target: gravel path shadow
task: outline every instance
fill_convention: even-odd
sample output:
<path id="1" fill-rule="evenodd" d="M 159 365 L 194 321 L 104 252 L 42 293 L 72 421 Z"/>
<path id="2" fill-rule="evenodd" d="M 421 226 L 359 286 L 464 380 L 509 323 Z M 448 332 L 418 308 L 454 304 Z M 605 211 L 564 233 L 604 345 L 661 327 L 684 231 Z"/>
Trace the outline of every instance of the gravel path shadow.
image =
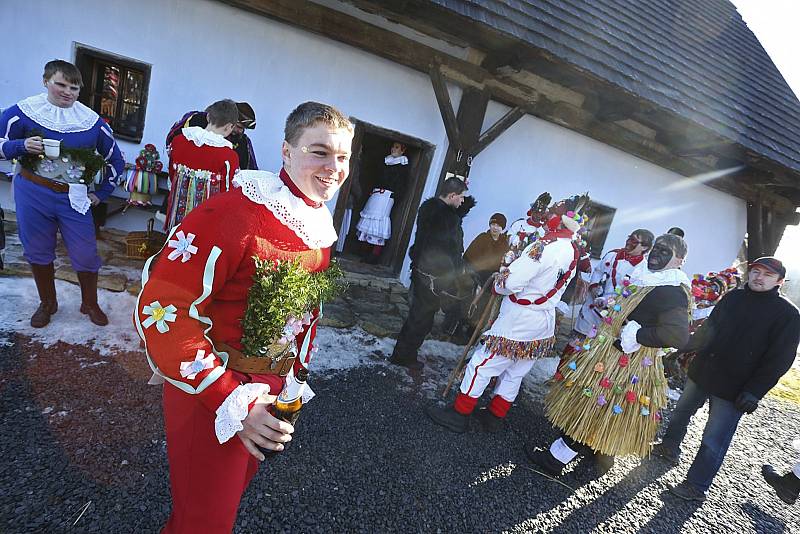
<path id="1" fill-rule="evenodd" d="M 568 488 L 533 471 L 522 450 L 528 440 L 547 445 L 556 435 L 543 416 L 540 396 L 524 393 L 512 409 L 505 429 L 497 434 L 483 434 L 475 423 L 466 434 L 452 434 L 428 421 L 421 409 L 434 401 L 430 384 L 382 362 L 367 366 L 311 378 L 317 397 L 304 409 L 292 447 L 262 467 L 243 497 L 235 532 L 655 532 L 798 532 L 798 507 L 787 507 L 771 494 L 760 476 L 760 464 L 770 462 L 782 471 L 792 459 L 790 440 L 800 434 L 800 407 L 767 398 L 754 416 L 745 417 L 721 472 L 702 506 L 684 504 L 671 499 L 665 490 L 683 477 L 698 446 L 705 415 L 700 413 L 689 432 L 681 465 L 673 469 L 658 461 L 621 458 L 609 473 L 599 476 L 591 462 L 581 462 L 561 479 Z M 157 532 L 170 511 L 160 388 L 145 385 L 150 372 L 140 352 L 120 353 L 109 359 L 85 347 L 59 344 L 46 348 L 18 335 L 0 349 L 0 446 L 4 457 L 0 471 L 0 532 Z"/>

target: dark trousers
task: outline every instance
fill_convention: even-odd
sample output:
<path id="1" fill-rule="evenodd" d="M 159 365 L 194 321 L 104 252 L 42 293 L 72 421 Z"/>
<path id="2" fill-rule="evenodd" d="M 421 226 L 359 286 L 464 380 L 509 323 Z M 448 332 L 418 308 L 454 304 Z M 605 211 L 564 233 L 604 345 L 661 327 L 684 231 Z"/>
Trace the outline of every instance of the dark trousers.
<path id="1" fill-rule="evenodd" d="M 412 277 L 410 291 L 409 313 L 398 336 L 392 356 L 393 361 L 411 362 L 416 361 L 419 349 L 425 338 L 431 331 L 436 313 L 441 307 L 440 297 L 431 291 L 429 279 L 412 270 Z"/>
<path id="2" fill-rule="evenodd" d="M 687 474 L 686 480 L 700 490 L 707 491 L 721 466 L 743 412 L 737 410 L 733 402 L 711 395 L 694 383 L 691 379 L 687 379 L 686 385 L 674 411 L 662 443 L 667 448 L 676 453 L 680 453 L 680 445 L 685 436 L 691 418 L 707 399 L 709 400 L 709 416 L 703 434 L 700 448 Z"/>

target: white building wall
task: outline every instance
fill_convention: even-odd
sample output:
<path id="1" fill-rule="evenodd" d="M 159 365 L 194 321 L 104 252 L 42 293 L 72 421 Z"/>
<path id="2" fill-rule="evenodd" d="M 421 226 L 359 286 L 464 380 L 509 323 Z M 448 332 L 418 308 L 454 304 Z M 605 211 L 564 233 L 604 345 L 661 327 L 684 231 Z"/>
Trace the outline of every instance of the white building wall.
<path id="1" fill-rule="evenodd" d="M 744 201 L 557 125 L 527 115 L 506 131 L 474 160 L 470 173 L 470 190 L 479 203 L 464 221 L 465 245 L 479 233 L 487 229 L 489 216 L 496 211 L 504 212 L 510 222 L 524 215 L 539 194 L 546 190 L 556 199 L 588 191 L 592 200 L 617 209 L 606 242 L 605 250 L 622 246 L 630 231 L 640 227 L 650 229 L 657 236 L 675 225 L 684 228 L 689 249 L 685 270 L 689 274 L 724 269 L 735 260 L 746 231 L 746 206 Z M 483 129 L 488 127 L 509 109 L 491 101 Z"/>
<path id="2" fill-rule="evenodd" d="M 284 116 L 297 104 L 309 99 L 334 104 L 353 117 L 429 141 L 437 146 L 422 199 L 433 195 L 446 148 L 446 136 L 428 76 L 341 43 L 210 0 L 71 1 L 17 0 L 12 9 L 15 21 L 36 21 L 34 32 L 28 24 L 6 24 L 3 35 L 7 43 L 25 43 L 15 48 L 15 61 L 0 64 L 0 107 L 6 107 L 27 96 L 41 91 L 42 64 L 53 58 L 73 59 L 75 42 L 153 65 L 142 145 L 120 141 L 128 162 L 133 160 L 144 143 L 153 142 L 161 151 L 169 126 L 187 110 L 200 109 L 221 97 L 250 102 L 257 113 L 258 127 L 250 133 L 261 169 L 279 169 Z M 642 226 L 658 234 L 675 225 L 685 228 L 690 249 L 686 270 L 690 273 L 719 269 L 734 260 L 745 231 L 745 202 L 556 125 L 526 115 L 476 158 L 471 171 L 471 190 L 480 203 L 464 222 L 466 244 L 485 227 L 491 212 L 502 211 L 512 220 L 524 214 L 530 202 L 545 189 L 556 198 L 588 190 L 595 201 L 617 208 L 605 248 L 619 247 L 631 229 Z M 485 129 L 508 109 L 492 101 L 488 107 Z M 461 90 L 450 87 L 454 107 L 458 105 Z M 131 209 L 124 217 L 131 220 L 142 213 Z M 407 282 L 408 258 L 402 271 Z M 121 25 L 112 21 L 136 21 Z"/>
<path id="3" fill-rule="evenodd" d="M 257 129 L 247 131 L 253 141 L 260 169 L 277 170 L 280 166 L 280 147 L 285 117 L 299 102 L 314 100 L 335 105 L 352 117 L 428 141 L 438 147 L 431 166 L 429 185 L 422 197 L 433 195 L 447 140 L 429 76 L 332 40 L 215 1 L 207 0 L 126 0 L 53 2 L 48 0 L 18 1 L 9 9 L 16 21 L 36 21 L 34 32 L 29 24 L 5 24 L 4 37 L 7 43 L 16 43 L 14 61 L 0 64 L 0 108 L 8 107 L 23 98 L 43 91 L 41 76 L 44 63 L 54 57 L 74 61 L 74 42 L 152 65 L 145 129 L 141 145 L 119 141 L 127 161 L 131 163 L 145 143 L 155 143 L 165 160 L 164 140 L 170 125 L 188 110 L 202 109 L 215 100 L 227 98 L 251 103 L 257 114 Z M 454 106 L 458 105 L 461 89 L 450 87 Z M 136 216 L 134 209 L 123 217 Z"/>

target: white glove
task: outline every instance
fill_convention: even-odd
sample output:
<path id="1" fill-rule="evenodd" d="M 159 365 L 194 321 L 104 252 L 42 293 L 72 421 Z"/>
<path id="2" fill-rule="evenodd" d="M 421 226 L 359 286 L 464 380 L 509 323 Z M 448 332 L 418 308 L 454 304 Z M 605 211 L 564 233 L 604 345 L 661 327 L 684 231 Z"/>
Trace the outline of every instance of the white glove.
<path id="1" fill-rule="evenodd" d="M 635 321 L 629 321 L 623 328 L 620 333 L 620 341 L 624 353 L 630 354 L 638 350 L 641 346 L 637 341 L 637 333 L 641 326 L 640 324 Z"/>

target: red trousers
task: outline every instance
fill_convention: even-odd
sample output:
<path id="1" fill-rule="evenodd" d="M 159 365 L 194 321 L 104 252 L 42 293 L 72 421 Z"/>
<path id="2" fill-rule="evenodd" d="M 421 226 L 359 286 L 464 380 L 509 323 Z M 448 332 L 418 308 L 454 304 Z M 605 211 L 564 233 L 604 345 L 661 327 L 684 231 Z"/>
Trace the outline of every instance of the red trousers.
<path id="1" fill-rule="evenodd" d="M 161 532 L 166 534 L 201 533 L 207 534 L 232 532 L 241 497 L 258 468 L 258 461 L 247 451 L 239 438 L 235 436 L 223 444 L 219 444 L 215 434 L 214 425 L 215 415 L 194 396 L 183 392 L 168 383 L 163 388 L 163 406 L 167 443 L 172 501 L 172 514 Z"/>

